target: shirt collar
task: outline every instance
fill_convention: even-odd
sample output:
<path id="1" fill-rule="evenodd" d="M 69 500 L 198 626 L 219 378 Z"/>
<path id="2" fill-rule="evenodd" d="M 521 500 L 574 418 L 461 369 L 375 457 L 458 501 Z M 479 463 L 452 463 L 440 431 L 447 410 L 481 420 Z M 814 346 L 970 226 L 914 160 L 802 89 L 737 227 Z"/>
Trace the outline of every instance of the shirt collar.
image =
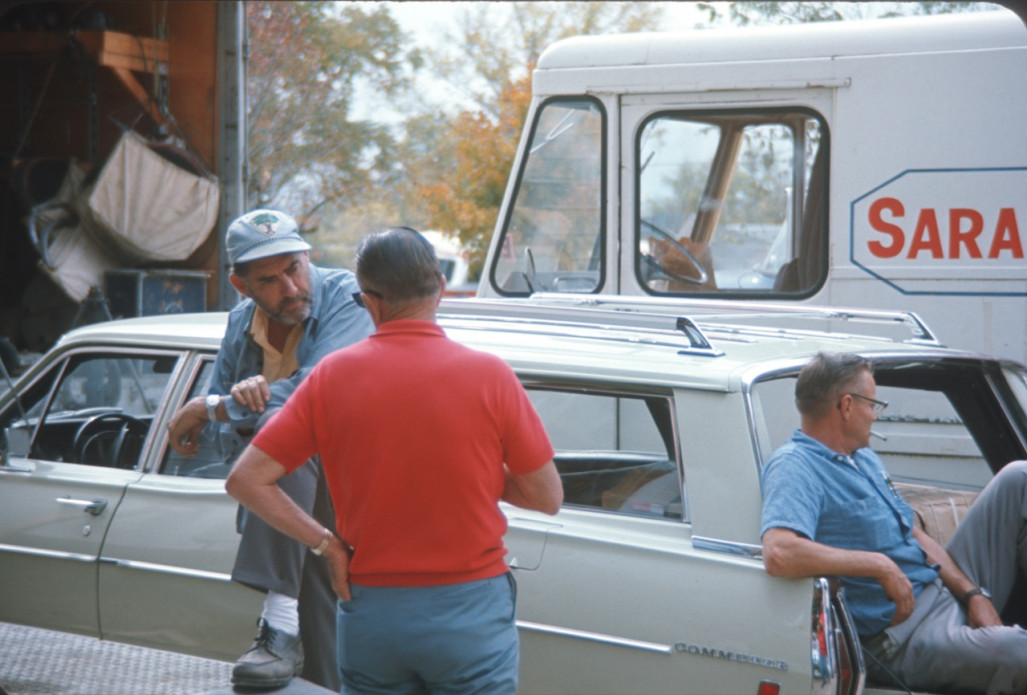
<path id="1" fill-rule="evenodd" d="M 793 440 L 807 448 L 814 449 L 817 454 L 834 462 L 844 465 L 849 466 L 858 471 L 859 468 L 855 460 L 858 450 L 851 455 L 842 454 L 832 449 L 820 441 L 808 435 L 799 428 L 793 435 Z"/>
<path id="2" fill-rule="evenodd" d="M 441 326 L 435 322 L 427 320 L 411 319 L 400 319 L 398 320 L 388 321 L 377 327 L 375 334 L 380 336 L 400 333 L 413 334 L 417 333 L 427 335 L 445 336 L 445 332 Z"/>

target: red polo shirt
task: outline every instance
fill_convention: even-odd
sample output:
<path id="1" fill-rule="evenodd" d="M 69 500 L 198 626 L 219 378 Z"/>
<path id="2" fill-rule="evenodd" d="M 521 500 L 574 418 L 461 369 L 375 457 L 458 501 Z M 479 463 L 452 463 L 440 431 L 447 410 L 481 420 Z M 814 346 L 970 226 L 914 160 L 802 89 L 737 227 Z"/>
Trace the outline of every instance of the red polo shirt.
<path id="1" fill-rule="evenodd" d="M 504 487 L 503 462 L 516 474 L 533 473 L 553 457 L 552 447 L 534 408 L 510 367 L 497 356 L 469 349 L 447 338 L 440 326 L 428 321 L 407 320 L 384 323 L 372 337 L 326 356 L 252 442 L 291 471 L 315 454 L 321 455 L 336 512 L 338 534 L 354 548 L 350 574 L 353 583 L 375 586 L 422 586 L 462 582 L 496 576 L 506 571 L 502 539 L 507 523 L 497 504 Z"/>

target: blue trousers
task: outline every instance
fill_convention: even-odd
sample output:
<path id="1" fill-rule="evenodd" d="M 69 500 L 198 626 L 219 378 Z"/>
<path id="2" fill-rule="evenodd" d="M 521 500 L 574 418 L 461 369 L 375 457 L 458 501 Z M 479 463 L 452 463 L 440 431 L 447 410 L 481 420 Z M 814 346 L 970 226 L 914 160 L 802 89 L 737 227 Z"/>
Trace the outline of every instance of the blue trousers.
<path id="1" fill-rule="evenodd" d="M 344 693 L 348 695 L 418 694 L 449 695 L 501 694 L 512 695 L 516 692 L 519 648 L 515 623 L 516 587 L 512 575 L 508 572 L 495 578 L 456 584 L 424 587 L 375 587 L 352 585 L 352 600 L 339 603 L 337 623 L 339 658 Z"/>

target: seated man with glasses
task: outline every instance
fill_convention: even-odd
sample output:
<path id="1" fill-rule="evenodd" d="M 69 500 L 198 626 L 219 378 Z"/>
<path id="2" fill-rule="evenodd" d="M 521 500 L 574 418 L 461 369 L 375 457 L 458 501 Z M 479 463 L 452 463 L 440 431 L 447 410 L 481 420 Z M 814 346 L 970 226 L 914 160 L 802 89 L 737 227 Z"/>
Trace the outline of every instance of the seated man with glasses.
<path id="1" fill-rule="evenodd" d="M 1002 624 L 1000 614 L 1013 590 L 1018 566 L 1027 567 L 1027 461 L 1007 464 L 981 493 L 945 549 L 914 524 L 912 510 L 895 489 L 879 457 L 869 448 L 870 428 L 887 403 L 877 399 L 871 363 L 855 354 L 818 354 L 799 373 L 795 393 L 802 426 L 772 457 L 761 474 L 764 503 L 761 528 L 764 564 L 770 575 L 787 577 L 838 576 L 863 645 L 871 678 L 886 684 L 932 692 L 953 690 L 995 693 L 1021 693 L 1027 689 L 1027 630 Z"/>

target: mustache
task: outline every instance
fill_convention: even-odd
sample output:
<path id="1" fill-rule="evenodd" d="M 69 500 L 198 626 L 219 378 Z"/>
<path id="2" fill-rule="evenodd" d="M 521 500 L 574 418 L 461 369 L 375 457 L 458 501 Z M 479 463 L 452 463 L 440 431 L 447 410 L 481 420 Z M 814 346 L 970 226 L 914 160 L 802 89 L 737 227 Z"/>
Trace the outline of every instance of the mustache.
<path id="1" fill-rule="evenodd" d="M 291 297 L 287 297 L 281 300 L 278 306 L 279 311 L 283 311 L 290 304 L 298 301 L 309 305 L 312 301 L 312 295 L 306 292 L 304 293 L 299 293 Z"/>

